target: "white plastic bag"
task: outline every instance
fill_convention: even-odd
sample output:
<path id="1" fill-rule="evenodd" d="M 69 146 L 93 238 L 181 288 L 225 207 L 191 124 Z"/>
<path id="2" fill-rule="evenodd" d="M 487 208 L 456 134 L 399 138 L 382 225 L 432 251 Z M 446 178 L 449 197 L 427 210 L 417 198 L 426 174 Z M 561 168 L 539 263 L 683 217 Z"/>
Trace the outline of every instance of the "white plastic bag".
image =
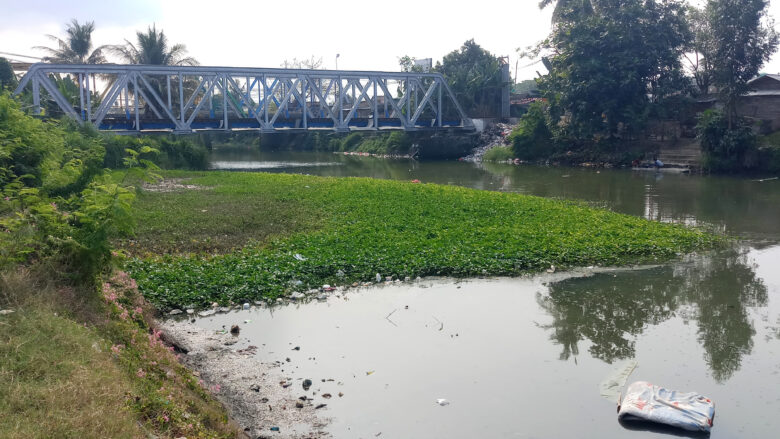
<path id="1" fill-rule="evenodd" d="M 660 423 L 684 429 L 690 431 L 700 431 L 709 432 L 712 428 L 714 416 L 714 403 L 708 398 L 694 392 L 684 393 L 655 386 L 648 382 L 638 381 L 629 385 L 621 399 L 618 408 L 618 419 L 623 420 L 641 420 Z"/>

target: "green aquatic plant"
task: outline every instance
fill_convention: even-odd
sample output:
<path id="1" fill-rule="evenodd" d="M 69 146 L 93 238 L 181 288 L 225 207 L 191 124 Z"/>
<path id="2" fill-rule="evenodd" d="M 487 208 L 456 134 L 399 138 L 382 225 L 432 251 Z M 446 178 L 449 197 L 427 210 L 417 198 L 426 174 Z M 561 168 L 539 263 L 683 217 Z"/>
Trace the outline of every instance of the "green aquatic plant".
<path id="1" fill-rule="evenodd" d="M 201 189 L 175 193 L 144 193 L 135 207 L 140 228 L 138 236 L 124 243 L 124 248 L 142 257 L 128 260 L 128 268 L 146 297 L 162 308 L 277 297 L 325 284 L 344 284 L 375 279 L 377 273 L 396 278 L 436 275 L 459 276 L 514 275 L 556 267 L 591 265 L 617 265 L 673 258 L 678 254 L 716 245 L 720 238 L 699 230 L 655 222 L 588 207 L 580 203 L 438 185 L 353 178 L 327 178 L 293 175 L 176 172 L 168 176 L 192 177 L 188 184 L 201 185 Z M 269 225 L 260 217 L 251 218 L 252 224 L 242 223 L 230 206 L 252 206 L 265 212 L 266 218 L 285 221 L 278 210 L 294 210 L 294 226 L 268 231 Z M 241 236 L 245 245 L 222 249 L 221 254 L 181 253 L 177 249 L 198 249 L 190 246 L 192 240 L 230 240 L 233 234 Z M 166 256 L 149 255 L 142 246 L 153 241 Z M 184 219 L 175 218 L 172 212 L 182 212 Z M 167 243 L 167 251 L 158 244 Z"/>

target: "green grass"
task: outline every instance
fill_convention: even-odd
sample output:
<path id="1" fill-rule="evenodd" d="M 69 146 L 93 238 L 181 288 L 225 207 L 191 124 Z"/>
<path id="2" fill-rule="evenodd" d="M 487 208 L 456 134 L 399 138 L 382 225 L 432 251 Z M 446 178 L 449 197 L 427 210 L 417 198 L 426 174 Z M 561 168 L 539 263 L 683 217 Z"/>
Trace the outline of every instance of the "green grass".
<path id="1" fill-rule="evenodd" d="M 498 146 L 492 148 L 485 153 L 483 157 L 483 161 L 498 162 L 510 160 L 514 157 L 514 153 L 511 147 L 507 146 L 506 147 Z"/>
<path id="2" fill-rule="evenodd" d="M 95 437 L 143 437 L 142 432 L 136 424 L 135 417 L 125 402 L 125 395 L 132 390 L 128 377 L 123 376 L 108 354 L 92 347 L 98 340 L 93 331 L 54 313 L 33 309 L 26 309 L 5 317 L 0 317 L 0 415 L 0 436 L 7 438 L 58 437 L 62 438 Z"/>
<path id="3" fill-rule="evenodd" d="M 162 309 L 274 297 L 327 283 L 343 284 L 374 279 L 376 274 L 395 277 L 437 275 L 463 276 L 486 275 L 514 275 L 555 266 L 614 265 L 668 259 L 680 254 L 715 245 L 720 239 L 705 232 L 679 226 L 659 223 L 584 206 L 579 203 L 447 186 L 355 178 L 325 178 L 306 176 L 251 173 L 175 173 L 176 177 L 191 176 L 190 184 L 203 185 L 206 189 L 168 194 L 151 193 L 141 196 L 135 206 L 142 225 L 136 243 L 153 242 L 170 246 L 162 252 L 174 254 L 131 259 L 127 266 L 145 296 Z M 242 248 L 219 255 L 177 254 L 176 250 L 191 248 L 186 242 L 190 237 L 248 244 Z M 243 223 L 237 205 L 261 210 L 248 227 Z M 146 254 L 144 247 L 125 245 L 137 254 Z M 277 223 L 293 217 L 296 224 Z M 196 214 L 206 206 L 208 216 Z"/>
<path id="4" fill-rule="evenodd" d="M 303 204 L 293 196 L 282 197 L 276 192 L 274 180 L 260 180 L 242 179 L 240 174 L 232 175 L 231 184 L 224 186 L 208 178 L 209 173 L 186 173 L 173 172 L 165 173 L 167 177 L 182 175 L 206 178 L 198 181 L 207 186 L 207 190 L 182 190 L 174 192 L 141 192 L 135 203 L 136 233 L 133 238 L 119 243 L 125 250 L 134 255 L 196 253 L 222 253 L 245 246 L 251 242 L 266 242 L 275 237 L 316 228 L 324 212 Z M 191 184 L 188 180 L 182 184 Z"/>
<path id="5" fill-rule="evenodd" d="M 36 267 L 36 271 L 20 268 L 0 271 L 0 309 L 14 309 L 14 313 L 0 316 L 0 438 L 176 438 L 180 437 L 217 438 L 238 437 L 238 431 L 228 420 L 224 409 L 178 361 L 150 327 L 152 309 L 138 293 L 133 282 L 126 274 L 118 273 L 104 285 L 102 300 L 93 288 L 68 286 L 58 282 L 45 267 Z"/>

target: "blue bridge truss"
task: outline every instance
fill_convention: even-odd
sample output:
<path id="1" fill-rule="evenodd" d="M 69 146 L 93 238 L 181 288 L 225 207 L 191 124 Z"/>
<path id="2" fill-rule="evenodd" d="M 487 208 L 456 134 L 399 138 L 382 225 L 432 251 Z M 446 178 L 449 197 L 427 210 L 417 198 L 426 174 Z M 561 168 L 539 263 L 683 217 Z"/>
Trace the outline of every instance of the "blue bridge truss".
<path id="1" fill-rule="evenodd" d="M 164 131 L 183 134 L 204 130 L 257 130 L 264 133 L 328 130 L 340 132 L 363 130 L 473 130 L 473 123 L 466 116 L 442 75 L 434 73 L 247 68 L 225 67 L 130 65 L 100 64 L 94 65 L 37 63 L 31 66 L 15 91 L 18 95 L 31 86 L 34 112 L 41 115 L 42 100 L 49 100 L 47 108 L 57 110 L 83 123 L 90 123 L 100 130 L 127 134 Z"/>

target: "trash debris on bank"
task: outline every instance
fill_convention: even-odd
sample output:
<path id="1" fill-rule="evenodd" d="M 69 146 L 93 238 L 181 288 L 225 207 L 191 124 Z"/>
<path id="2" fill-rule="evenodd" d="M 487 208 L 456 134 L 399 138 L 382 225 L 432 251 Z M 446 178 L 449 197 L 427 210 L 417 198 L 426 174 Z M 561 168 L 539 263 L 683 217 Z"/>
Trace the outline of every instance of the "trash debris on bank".
<path id="1" fill-rule="evenodd" d="M 510 124 L 500 123 L 496 123 L 486 127 L 480 134 L 477 147 L 475 147 L 469 155 L 460 159 L 461 161 L 476 162 L 481 162 L 485 153 L 491 149 L 498 146 L 507 146 L 507 136 L 511 133 L 515 126 Z"/>

